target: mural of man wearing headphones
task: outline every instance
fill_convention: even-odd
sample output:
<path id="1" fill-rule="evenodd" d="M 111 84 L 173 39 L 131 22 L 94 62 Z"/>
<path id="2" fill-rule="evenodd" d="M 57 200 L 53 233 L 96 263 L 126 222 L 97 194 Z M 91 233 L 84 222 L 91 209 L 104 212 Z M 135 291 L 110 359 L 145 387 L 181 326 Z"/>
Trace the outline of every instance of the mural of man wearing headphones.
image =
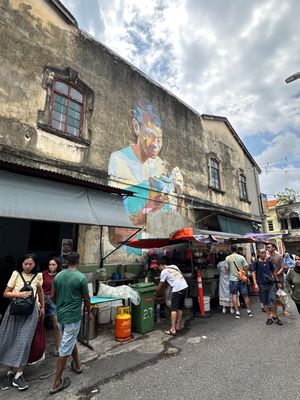
<path id="1" fill-rule="evenodd" d="M 183 181 L 182 175 L 178 167 L 174 168 L 169 176 L 166 174 L 164 162 L 159 156 L 162 147 L 163 135 L 160 114 L 156 107 L 148 99 L 139 99 L 132 107 L 130 112 L 131 116 L 131 121 L 130 132 L 133 136 L 133 143 L 123 149 L 113 152 L 110 157 L 108 169 L 111 185 L 117 186 L 123 183 L 126 188 L 136 193 L 134 197 L 128 197 L 125 201 L 125 206 L 130 217 L 135 225 L 145 225 L 148 213 L 155 213 L 159 211 L 170 212 L 174 212 L 174 202 L 170 201 L 171 195 L 179 195 L 182 193 Z M 178 201 L 175 205 L 178 209 Z"/>

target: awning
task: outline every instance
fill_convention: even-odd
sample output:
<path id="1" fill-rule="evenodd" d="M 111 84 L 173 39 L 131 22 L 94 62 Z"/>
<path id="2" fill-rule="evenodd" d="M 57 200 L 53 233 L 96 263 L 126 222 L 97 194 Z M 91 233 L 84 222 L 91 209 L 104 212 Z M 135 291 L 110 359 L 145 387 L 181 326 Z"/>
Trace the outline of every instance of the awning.
<path id="1" fill-rule="evenodd" d="M 253 227 L 251 223 L 247 221 L 244 221 L 227 217 L 219 215 L 218 214 L 218 218 L 220 226 L 222 232 L 226 232 L 231 233 L 242 235 L 247 233 L 249 232 L 253 232 Z"/>
<path id="2" fill-rule="evenodd" d="M 128 217 L 124 207 L 122 197 L 118 195 L 103 192 L 88 188 L 72 185 L 21 175 L 0 171 L 0 216 L 3 217 L 62 222 L 80 224 L 125 227 L 134 228 Z"/>
<path id="3" fill-rule="evenodd" d="M 145 249 L 155 248 L 159 248 L 187 242 L 194 242 L 206 244 L 217 242 L 216 238 L 209 234 L 203 234 L 198 230 L 191 228 L 184 228 L 174 232 L 167 238 L 154 238 L 133 240 L 125 243 L 124 244 L 130 247 Z"/>

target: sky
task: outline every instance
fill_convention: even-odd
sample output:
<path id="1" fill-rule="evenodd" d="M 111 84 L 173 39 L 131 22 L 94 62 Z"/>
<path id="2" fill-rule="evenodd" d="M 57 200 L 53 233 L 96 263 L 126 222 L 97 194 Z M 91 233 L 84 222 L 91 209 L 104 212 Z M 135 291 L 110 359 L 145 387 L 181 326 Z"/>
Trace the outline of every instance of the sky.
<path id="1" fill-rule="evenodd" d="M 260 190 L 270 198 L 287 188 L 294 188 L 300 195 L 300 79 L 286 85 L 285 79 L 300 70 L 300 26 L 299 22 L 300 0 L 87 0 L 60 0 L 78 21 L 79 27 L 110 48 L 200 113 L 223 116 L 228 119 L 262 170 L 260 177 Z"/>

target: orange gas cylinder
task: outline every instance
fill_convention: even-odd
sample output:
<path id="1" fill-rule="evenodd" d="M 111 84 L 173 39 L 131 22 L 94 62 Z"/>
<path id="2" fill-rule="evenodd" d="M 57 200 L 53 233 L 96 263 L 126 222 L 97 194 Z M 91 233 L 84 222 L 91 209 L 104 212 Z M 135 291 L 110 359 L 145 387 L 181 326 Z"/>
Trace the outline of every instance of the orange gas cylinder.
<path id="1" fill-rule="evenodd" d="M 117 313 L 115 319 L 115 339 L 120 342 L 127 341 L 131 339 L 131 315 L 128 306 L 119 306 L 121 307 L 117 307 Z"/>

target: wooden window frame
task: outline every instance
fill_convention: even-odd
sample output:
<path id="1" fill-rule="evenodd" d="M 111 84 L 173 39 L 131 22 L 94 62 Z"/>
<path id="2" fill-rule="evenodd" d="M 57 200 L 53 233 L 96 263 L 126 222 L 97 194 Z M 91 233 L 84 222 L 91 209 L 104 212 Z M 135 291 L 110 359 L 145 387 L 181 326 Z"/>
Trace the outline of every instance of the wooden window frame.
<path id="1" fill-rule="evenodd" d="M 249 200 L 248 195 L 247 184 L 247 180 L 246 176 L 242 173 L 240 173 L 239 178 L 239 186 L 240 196 L 240 200 L 248 202 Z"/>
<path id="2" fill-rule="evenodd" d="M 37 126 L 43 130 L 51 133 L 71 141 L 85 145 L 90 146 L 93 127 L 93 121 L 92 117 L 94 98 L 94 93 L 78 76 L 78 72 L 69 67 L 67 68 L 58 68 L 50 66 L 46 66 L 44 72 L 42 86 L 46 91 L 46 96 L 44 108 L 43 110 L 38 110 Z M 53 110 L 54 93 L 54 82 L 57 81 L 62 82 L 76 90 L 83 95 L 83 99 L 80 124 L 80 132 L 79 136 L 58 129 L 51 126 L 51 118 Z M 77 102 L 74 98 L 71 100 Z"/>
<path id="3" fill-rule="evenodd" d="M 216 158 L 212 157 L 210 157 L 209 162 L 209 187 L 215 190 L 220 191 L 221 191 L 220 169 L 220 163 Z M 215 183 L 217 180 L 218 185 L 216 187 Z M 215 174 L 217 175 L 217 179 L 215 178 Z"/>
<path id="4" fill-rule="evenodd" d="M 67 81 L 59 79 L 54 79 L 53 81 L 50 105 L 49 120 L 49 126 L 62 132 L 67 135 L 73 136 L 74 137 L 81 138 L 82 136 L 83 124 L 85 112 L 85 93 L 78 87 Z M 52 126 L 52 117 L 54 109 L 55 94 L 58 94 L 63 97 L 67 99 L 66 112 L 65 130 L 57 129 Z M 80 118 L 79 135 L 74 135 L 68 132 L 67 131 L 69 113 L 68 115 L 70 100 L 77 104 L 81 105 Z M 60 82 L 65 84 L 68 88 L 68 95 L 65 94 L 59 91 L 55 88 L 55 82 Z M 80 102 L 71 97 L 70 93 L 72 88 L 78 92 L 82 95 L 82 102 Z"/>

